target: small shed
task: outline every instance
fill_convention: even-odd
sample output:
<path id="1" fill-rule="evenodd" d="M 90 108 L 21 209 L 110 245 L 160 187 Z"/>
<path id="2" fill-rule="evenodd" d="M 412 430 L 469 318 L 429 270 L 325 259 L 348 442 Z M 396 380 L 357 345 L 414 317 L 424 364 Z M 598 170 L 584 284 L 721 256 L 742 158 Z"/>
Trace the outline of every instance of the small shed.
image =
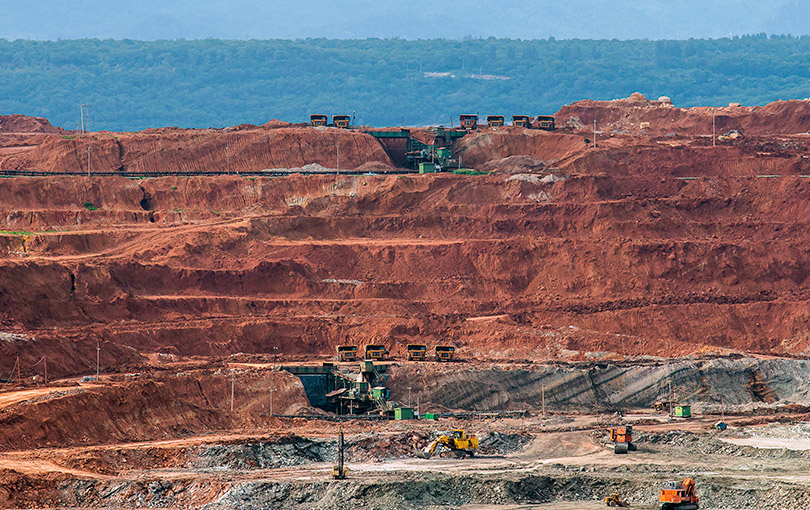
<path id="1" fill-rule="evenodd" d="M 414 415 L 413 408 L 407 407 L 394 408 L 395 420 L 402 420 L 413 419 Z"/>
<path id="2" fill-rule="evenodd" d="M 675 407 L 675 416 L 679 417 L 683 417 L 686 418 L 691 417 L 691 406 L 687 405 L 678 405 L 676 406 Z"/>

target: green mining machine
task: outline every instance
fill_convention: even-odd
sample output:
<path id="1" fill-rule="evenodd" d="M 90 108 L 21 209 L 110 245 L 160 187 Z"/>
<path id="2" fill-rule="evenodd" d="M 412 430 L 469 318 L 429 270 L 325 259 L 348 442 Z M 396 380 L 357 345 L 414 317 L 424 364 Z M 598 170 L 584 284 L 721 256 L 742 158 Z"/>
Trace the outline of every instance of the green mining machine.
<path id="1" fill-rule="evenodd" d="M 450 129 L 442 127 L 432 127 L 433 143 L 425 143 L 411 136 L 410 130 L 406 129 L 379 131 L 368 131 L 367 133 L 375 137 L 383 146 L 396 165 L 414 170 L 419 170 L 420 173 L 429 173 L 448 170 L 454 170 L 461 167 L 461 161 L 453 153 L 454 142 L 468 133 L 463 129 Z"/>

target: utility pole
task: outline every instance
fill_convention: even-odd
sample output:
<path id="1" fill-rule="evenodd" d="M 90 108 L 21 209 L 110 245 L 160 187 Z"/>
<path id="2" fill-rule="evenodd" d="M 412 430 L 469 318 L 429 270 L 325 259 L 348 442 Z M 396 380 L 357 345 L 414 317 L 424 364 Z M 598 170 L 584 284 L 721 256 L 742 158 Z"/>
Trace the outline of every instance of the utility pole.
<path id="1" fill-rule="evenodd" d="M 84 116 L 84 106 L 83 104 L 79 104 L 80 110 L 80 123 L 81 131 L 82 135 L 85 131 Z"/>
<path id="2" fill-rule="evenodd" d="M 97 383 L 99 381 L 100 365 L 100 343 L 97 342 L 97 360 L 96 375 L 96 379 Z"/>

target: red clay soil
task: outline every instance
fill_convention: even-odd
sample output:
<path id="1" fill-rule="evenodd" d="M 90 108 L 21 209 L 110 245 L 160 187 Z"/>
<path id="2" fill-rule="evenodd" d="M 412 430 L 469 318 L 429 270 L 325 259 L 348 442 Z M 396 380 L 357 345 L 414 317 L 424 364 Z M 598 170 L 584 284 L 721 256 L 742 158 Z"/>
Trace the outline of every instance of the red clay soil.
<path id="1" fill-rule="evenodd" d="M 702 136 L 606 136 L 595 149 L 585 146 L 584 135 L 500 128 L 471 133 L 459 143 L 464 159 L 496 173 L 486 176 L 435 175 L 244 178 L 237 176 L 149 179 L 63 177 L 5 179 L 0 192 L 0 290 L 0 333 L 0 369 L 0 379 L 7 375 L 19 354 L 26 378 L 41 372 L 34 364 L 46 354 L 51 375 L 83 374 L 101 342 L 103 367 L 140 364 L 151 354 L 225 356 L 236 352 L 329 357 L 341 343 L 382 343 L 398 353 L 406 343 L 455 343 L 463 357 L 491 359 L 585 359 L 595 351 L 615 357 L 746 351 L 783 355 L 806 355 L 810 350 L 807 279 L 810 274 L 810 179 L 806 161 L 810 138 L 800 135 L 753 135 L 714 147 Z M 391 165 L 380 145 L 372 137 L 342 130 L 284 127 L 239 130 L 240 141 L 230 144 L 232 168 L 248 169 L 269 157 L 279 165 L 328 164 L 338 138 L 345 167 Z M 126 147 L 109 165 L 153 160 L 163 168 L 215 167 L 228 133 L 165 129 L 116 136 L 88 135 L 97 143 Z M 70 159 L 60 145 L 75 143 L 75 158 L 83 142 L 51 138 L 25 154 L 50 154 L 53 162 Z M 796 109 L 773 114 L 799 119 L 804 103 L 792 102 Z M 624 105 L 629 114 L 635 108 L 673 109 L 668 107 Z"/>
<path id="2" fill-rule="evenodd" d="M 51 136 L 41 141 L 32 149 L 0 152 L 0 170 L 87 171 L 89 149 L 91 171 L 126 172 L 260 171 L 266 169 L 292 169 L 314 164 L 329 168 L 353 169 L 368 163 L 381 163 L 392 167 L 391 162 L 381 145 L 370 135 L 342 129 L 289 126 L 270 123 L 260 127 L 247 125 L 221 130 L 186 130 L 174 128 L 152 129 L 136 133 L 95 132 L 71 137 Z"/>
<path id="3" fill-rule="evenodd" d="M 26 116 L 19 114 L 11 115 L 0 115 L 0 133 L 37 133 L 64 134 L 63 128 L 54 127 L 46 118 Z"/>
<path id="4" fill-rule="evenodd" d="M 592 132 L 594 119 L 597 123 L 597 130 L 606 133 L 622 132 L 637 135 L 641 134 L 659 136 L 669 134 L 685 136 L 712 135 L 712 117 L 714 111 L 717 135 L 733 130 L 741 130 L 746 136 L 797 134 L 810 132 L 810 101 L 803 100 L 777 101 L 761 107 L 735 106 L 712 108 L 706 107 L 678 108 L 669 103 L 646 99 L 643 95 L 637 93 L 629 98 L 610 101 L 583 100 L 563 107 L 555 116 L 556 125 L 560 128 L 588 133 Z"/>
<path id="5" fill-rule="evenodd" d="M 46 394 L 41 397 L 8 406 L 0 406 L 0 451 L 45 447 L 158 440 L 221 430 L 234 430 L 266 426 L 271 412 L 271 390 L 273 390 L 273 414 L 293 413 L 309 405 L 299 378 L 285 372 L 237 368 L 234 374 L 234 412 L 230 412 L 231 374 L 230 369 L 210 370 L 173 371 L 147 375 L 135 374 L 103 377 L 101 383 L 88 383 Z"/>

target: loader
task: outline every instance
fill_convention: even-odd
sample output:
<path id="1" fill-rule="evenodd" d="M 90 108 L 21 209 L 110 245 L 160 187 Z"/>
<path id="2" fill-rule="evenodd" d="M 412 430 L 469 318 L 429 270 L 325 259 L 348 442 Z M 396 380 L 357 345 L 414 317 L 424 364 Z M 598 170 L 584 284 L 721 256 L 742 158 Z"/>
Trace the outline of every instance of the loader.
<path id="1" fill-rule="evenodd" d="M 454 429 L 450 435 L 443 434 L 439 436 L 425 447 L 418 455 L 423 458 L 428 459 L 436 453 L 439 448 L 438 454 L 446 450 L 453 453 L 460 458 L 469 457 L 473 457 L 479 446 L 478 438 L 474 435 L 469 435 L 462 429 Z"/>

